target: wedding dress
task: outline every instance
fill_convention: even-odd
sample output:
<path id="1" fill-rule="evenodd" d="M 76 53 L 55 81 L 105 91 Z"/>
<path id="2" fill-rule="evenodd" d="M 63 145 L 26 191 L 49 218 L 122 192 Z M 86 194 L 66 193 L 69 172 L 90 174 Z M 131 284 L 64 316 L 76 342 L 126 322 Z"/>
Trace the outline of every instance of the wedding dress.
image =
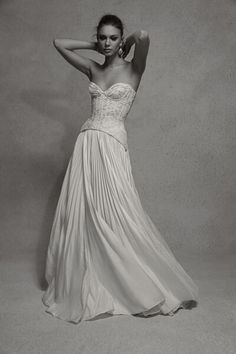
<path id="1" fill-rule="evenodd" d="M 143 208 L 135 184 L 132 173 L 126 131 L 124 123 L 137 93 L 128 83 L 119 82 L 104 90 L 95 83 L 90 81 L 89 90 L 91 97 L 91 117 L 82 125 L 68 164 L 55 213 L 47 253 L 45 277 L 48 285 L 42 297 L 47 312 L 56 317 L 71 322 L 78 323 L 83 320 L 89 320 L 100 314 L 140 314 L 146 316 L 153 314 L 173 315 L 180 308 L 189 308 L 190 303 L 197 303 L 198 287 L 178 262 L 164 239 Z"/>

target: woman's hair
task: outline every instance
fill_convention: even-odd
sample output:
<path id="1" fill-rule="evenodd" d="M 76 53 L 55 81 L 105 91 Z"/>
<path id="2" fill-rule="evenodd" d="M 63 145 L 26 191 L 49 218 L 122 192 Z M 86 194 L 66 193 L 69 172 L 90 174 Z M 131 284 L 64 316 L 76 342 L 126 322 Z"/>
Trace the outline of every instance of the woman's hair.
<path id="1" fill-rule="evenodd" d="M 104 15 L 100 18 L 98 25 L 96 27 L 96 36 L 98 36 L 98 33 L 102 26 L 105 25 L 111 25 L 119 29 L 122 37 L 124 32 L 124 26 L 120 18 L 115 15 L 109 13 Z"/>

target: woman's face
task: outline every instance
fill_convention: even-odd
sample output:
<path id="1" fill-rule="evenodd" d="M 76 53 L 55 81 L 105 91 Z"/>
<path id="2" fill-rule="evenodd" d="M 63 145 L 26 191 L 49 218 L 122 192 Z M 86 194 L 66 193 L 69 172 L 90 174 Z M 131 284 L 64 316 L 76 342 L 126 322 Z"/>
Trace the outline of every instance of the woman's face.
<path id="1" fill-rule="evenodd" d="M 112 25 L 103 25 L 100 29 L 98 33 L 97 39 L 101 53 L 108 56 L 113 55 L 119 50 L 119 46 L 122 39 L 121 36 L 120 30 Z"/>

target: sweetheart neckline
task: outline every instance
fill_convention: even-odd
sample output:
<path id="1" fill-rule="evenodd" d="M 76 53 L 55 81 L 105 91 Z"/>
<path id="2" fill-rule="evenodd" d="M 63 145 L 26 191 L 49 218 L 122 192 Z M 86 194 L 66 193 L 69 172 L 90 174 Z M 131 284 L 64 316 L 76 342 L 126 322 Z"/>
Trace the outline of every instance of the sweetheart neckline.
<path id="1" fill-rule="evenodd" d="M 97 86 L 101 91 L 105 93 L 106 92 L 116 85 L 123 84 L 121 85 L 126 85 L 131 88 L 134 93 L 136 94 L 137 92 L 129 83 L 119 82 L 113 84 L 108 88 L 104 90 L 97 84 L 95 82 L 91 81 L 90 80 L 90 84 L 93 84 Z"/>

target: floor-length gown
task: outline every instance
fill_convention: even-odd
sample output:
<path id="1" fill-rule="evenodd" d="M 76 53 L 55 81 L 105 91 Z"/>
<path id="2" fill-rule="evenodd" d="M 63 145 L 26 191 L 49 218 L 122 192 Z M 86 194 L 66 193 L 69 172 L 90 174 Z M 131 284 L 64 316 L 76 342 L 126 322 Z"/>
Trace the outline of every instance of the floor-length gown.
<path id="1" fill-rule="evenodd" d="M 146 316 L 153 314 L 173 315 L 180 308 L 188 308 L 191 303 L 197 304 L 198 287 L 178 262 L 164 239 L 143 208 L 133 179 L 124 121 L 127 116 L 137 92 L 127 83 L 119 82 L 104 90 L 95 83 L 90 80 L 89 89 L 91 97 L 91 115 L 81 128 L 68 164 L 55 213 L 47 253 L 45 277 L 48 285 L 42 297 L 47 312 L 54 316 L 67 321 L 76 323 L 91 319 L 100 314 L 139 314 Z"/>

